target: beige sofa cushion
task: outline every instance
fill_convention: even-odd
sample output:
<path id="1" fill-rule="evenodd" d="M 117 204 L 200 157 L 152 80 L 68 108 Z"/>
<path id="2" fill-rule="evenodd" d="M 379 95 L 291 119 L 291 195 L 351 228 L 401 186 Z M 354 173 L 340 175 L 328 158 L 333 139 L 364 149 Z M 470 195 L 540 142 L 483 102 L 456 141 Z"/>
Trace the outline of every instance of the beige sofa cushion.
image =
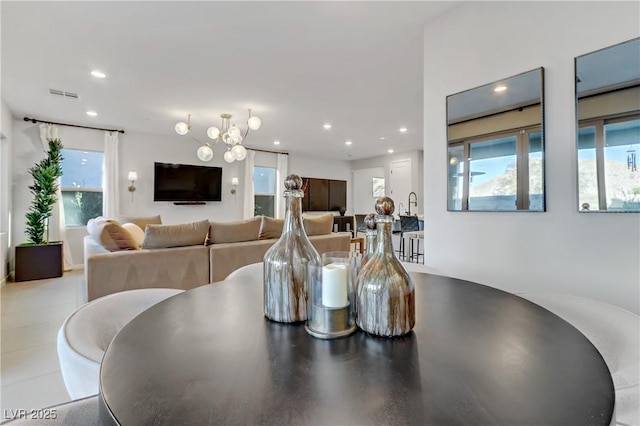
<path id="1" fill-rule="evenodd" d="M 120 223 L 131 223 L 135 224 L 140 227 L 144 231 L 147 224 L 162 224 L 161 218 L 160 214 L 155 216 L 142 217 L 128 216 L 118 216 L 117 220 Z"/>
<path id="2" fill-rule="evenodd" d="M 239 242 L 251 241 L 259 239 L 260 229 L 262 221 L 260 217 L 255 217 L 250 219 L 237 221 L 223 222 L 211 222 L 209 234 L 209 243 L 215 244 Z"/>
<path id="3" fill-rule="evenodd" d="M 267 239 L 280 238 L 283 228 L 284 223 L 284 219 L 278 219 L 266 216 L 262 216 L 262 220 L 261 225 L 259 236 L 260 239 Z"/>
<path id="4" fill-rule="evenodd" d="M 322 235 L 330 234 L 333 230 L 334 216 L 333 214 L 315 215 L 311 215 L 303 214 L 303 225 L 307 236 Z"/>
<path id="5" fill-rule="evenodd" d="M 188 246 L 197 245 L 204 245 L 209 231 L 209 220 L 199 221 L 181 224 L 169 225 L 165 225 L 147 224 L 142 247 L 146 249 L 151 249 Z"/>
<path id="6" fill-rule="evenodd" d="M 91 219 L 87 225 L 87 230 L 92 238 L 106 249 L 110 251 L 131 250 L 136 250 L 141 248 L 129 231 L 117 222 L 112 220 L 108 220 L 103 218 L 97 218 L 95 219 Z"/>

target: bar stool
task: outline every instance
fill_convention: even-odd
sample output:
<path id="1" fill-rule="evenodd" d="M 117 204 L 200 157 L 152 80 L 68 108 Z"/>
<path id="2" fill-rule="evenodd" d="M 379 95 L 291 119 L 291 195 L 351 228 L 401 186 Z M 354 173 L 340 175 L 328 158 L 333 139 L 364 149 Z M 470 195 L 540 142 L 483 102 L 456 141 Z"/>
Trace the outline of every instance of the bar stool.
<path id="1" fill-rule="evenodd" d="M 418 231 L 419 227 L 418 216 L 406 216 L 400 215 L 400 239 L 399 250 L 397 250 L 399 260 L 406 260 L 405 249 L 404 244 L 405 232 L 411 232 Z"/>

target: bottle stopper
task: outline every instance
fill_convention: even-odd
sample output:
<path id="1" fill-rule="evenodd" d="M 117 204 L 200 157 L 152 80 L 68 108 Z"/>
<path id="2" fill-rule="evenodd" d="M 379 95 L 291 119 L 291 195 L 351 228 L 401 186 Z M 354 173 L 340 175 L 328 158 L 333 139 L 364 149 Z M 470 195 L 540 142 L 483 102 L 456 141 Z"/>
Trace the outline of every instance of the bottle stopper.
<path id="1" fill-rule="evenodd" d="M 301 177 L 295 174 L 291 174 L 286 177 L 286 178 L 284 182 L 284 185 L 287 190 L 301 190 L 303 185 L 303 181 Z"/>
<path id="2" fill-rule="evenodd" d="M 374 230 L 376 229 L 376 225 L 375 218 L 376 217 L 375 213 L 370 213 L 365 216 L 364 221 L 365 226 L 369 229 Z"/>
<path id="3" fill-rule="evenodd" d="M 377 200 L 375 205 L 375 209 L 378 215 L 382 215 L 387 216 L 392 215 L 395 209 L 394 201 L 388 197 L 382 197 Z"/>

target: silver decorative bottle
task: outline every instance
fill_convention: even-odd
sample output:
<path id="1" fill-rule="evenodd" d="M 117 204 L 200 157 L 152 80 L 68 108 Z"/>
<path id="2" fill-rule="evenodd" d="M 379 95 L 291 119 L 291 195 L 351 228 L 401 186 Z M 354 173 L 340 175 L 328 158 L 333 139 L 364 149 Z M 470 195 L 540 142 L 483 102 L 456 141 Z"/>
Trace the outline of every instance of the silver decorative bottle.
<path id="1" fill-rule="evenodd" d="M 366 227 L 365 236 L 365 249 L 364 254 L 362 259 L 361 268 L 366 264 L 376 251 L 377 239 L 377 233 L 374 213 L 368 213 L 364 219 L 364 223 Z"/>
<path id="2" fill-rule="evenodd" d="M 303 227 L 302 218 L 302 206 L 301 201 L 304 196 L 302 189 L 303 181 L 298 175 L 293 174 L 286 177 L 284 184 L 286 189 L 284 193 L 286 209 L 282 233 L 280 238 L 266 253 L 264 257 L 264 315 L 270 320 L 287 323 L 306 321 L 308 317 L 307 305 L 308 295 L 308 264 L 321 265 L 320 256 L 310 242 Z"/>
<path id="3" fill-rule="evenodd" d="M 415 286 L 409 274 L 394 254 L 391 236 L 391 228 L 393 221 L 394 201 L 387 197 L 383 197 L 376 201 L 377 247 L 376 251 L 363 268 L 358 276 L 357 295 L 357 325 L 366 332 L 377 335 L 390 337 L 403 335 L 411 331 L 415 324 Z"/>

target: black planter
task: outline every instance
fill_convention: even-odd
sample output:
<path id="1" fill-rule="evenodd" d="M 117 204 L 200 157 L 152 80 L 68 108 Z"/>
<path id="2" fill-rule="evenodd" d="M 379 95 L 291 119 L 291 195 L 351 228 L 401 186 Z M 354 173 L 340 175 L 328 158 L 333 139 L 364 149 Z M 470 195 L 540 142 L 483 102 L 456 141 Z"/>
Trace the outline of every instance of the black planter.
<path id="1" fill-rule="evenodd" d="M 16 246 L 15 251 L 15 281 L 17 282 L 49 278 L 61 277 L 63 274 L 63 246 L 62 242 L 53 242 L 46 245 L 20 246 Z"/>

